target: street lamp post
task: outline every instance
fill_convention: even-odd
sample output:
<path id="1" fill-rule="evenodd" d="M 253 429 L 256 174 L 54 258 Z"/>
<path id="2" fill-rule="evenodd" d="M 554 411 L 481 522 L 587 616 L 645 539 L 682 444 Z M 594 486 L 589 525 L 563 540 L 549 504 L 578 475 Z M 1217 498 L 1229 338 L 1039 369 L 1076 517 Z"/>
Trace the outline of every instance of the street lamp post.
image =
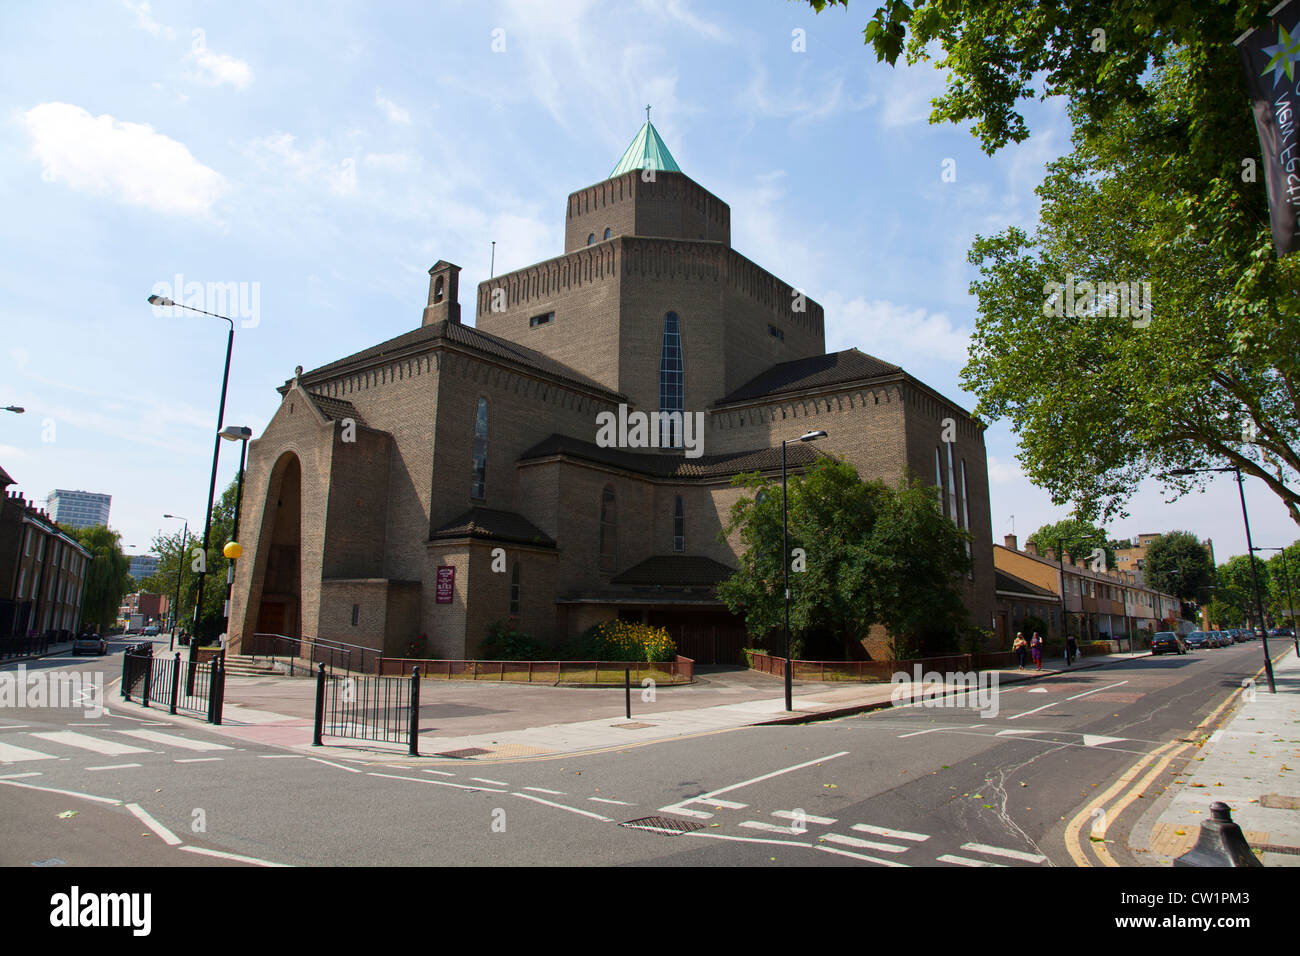
<path id="1" fill-rule="evenodd" d="M 1238 484 L 1248 547 L 1248 554 L 1256 606 L 1261 627 L 1265 669 L 1268 680 L 1270 693 L 1276 693 L 1273 670 L 1267 644 L 1267 631 L 1264 621 L 1263 607 L 1254 555 L 1254 549 L 1244 495 L 1244 481 L 1239 467 L 1234 465 L 1226 467 L 1194 469 L 1188 468 L 1171 470 L 1170 475 L 1184 476 L 1202 472 L 1233 472 Z"/>
<path id="2" fill-rule="evenodd" d="M 230 610 L 235 564 L 242 551 L 238 543 L 240 510 L 242 499 L 242 488 L 246 456 L 247 444 L 252 435 L 252 429 L 245 426 L 227 426 L 220 431 L 219 438 L 241 442 L 240 460 L 237 481 L 237 490 L 231 541 L 224 546 L 223 553 L 228 558 L 227 573 L 227 592 L 224 607 L 224 623 L 222 636 L 223 646 L 228 635 Z"/>
<path id="3" fill-rule="evenodd" d="M 187 534 L 188 530 L 188 520 L 179 516 L 164 514 L 164 518 L 176 520 L 183 520 L 184 524 L 178 559 L 175 601 L 172 611 L 172 622 L 169 639 L 169 652 L 174 650 L 176 633 L 179 616 L 180 604 L 180 596 Z"/>
<path id="4" fill-rule="evenodd" d="M 216 485 L 222 427 L 233 343 L 234 327 L 233 320 L 225 316 L 177 303 L 170 299 L 152 294 L 148 299 L 149 303 L 156 307 L 182 308 L 221 319 L 228 322 L 230 326 L 227 345 L 218 415 L 217 434 L 215 438 L 207 509 L 205 513 L 203 544 L 203 563 L 196 594 L 191 642 L 197 639 L 198 623 L 207 571 L 206 566 L 210 538 L 211 518 Z"/>
<path id="5" fill-rule="evenodd" d="M 1285 590 L 1292 623 L 1292 638 L 1298 655 L 1300 655 L 1300 631 L 1296 628 L 1294 605 L 1290 587 L 1289 576 L 1286 560 L 1285 548 L 1255 548 L 1256 551 L 1275 551 L 1281 554 Z"/>
<path id="6" fill-rule="evenodd" d="M 785 708 L 787 712 L 792 711 L 792 665 L 790 651 L 789 607 L 790 603 L 789 569 L 787 483 L 786 446 L 791 440 L 781 440 L 782 489 L 782 561 L 784 585 L 784 620 L 785 642 L 784 677 Z M 807 432 L 796 441 L 809 442 L 828 436 L 824 430 Z"/>

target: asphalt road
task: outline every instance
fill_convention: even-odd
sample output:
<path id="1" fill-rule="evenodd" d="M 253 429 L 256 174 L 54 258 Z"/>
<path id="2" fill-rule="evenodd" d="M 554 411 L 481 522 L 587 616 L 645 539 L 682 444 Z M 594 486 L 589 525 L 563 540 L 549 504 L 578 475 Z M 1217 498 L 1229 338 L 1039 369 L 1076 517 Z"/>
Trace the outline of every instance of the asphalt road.
<path id="1" fill-rule="evenodd" d="M 91 720 L 82 707 L 0 709 L 0 865 L 73 865 L 665 865 L 1020 866 L 1132 864 L 1143 861 L 1127 849 L 1127 835 L 1177 772 L 1212 725 L 1200 726 L 1262 663 L 1258 644 L 1181 655 L 1143 658 L 999 689 L 996 709 L 913 706 L 807 725 L 751 728 L 569 757 L 508 761 L 391 760 L 390 765 L 318 757 L 251 744 L 208 731 L 199 721 L 157 721 L 115 710 L 116 687 L 105 694 L 106 714 Z M 120 653 L 105 659 L 50 659 L 27 669 L 71 675 L 102 672 L 108 685 L 120 672 Z M 1144 759 L 1130 786 L 1114 783 Z"/>

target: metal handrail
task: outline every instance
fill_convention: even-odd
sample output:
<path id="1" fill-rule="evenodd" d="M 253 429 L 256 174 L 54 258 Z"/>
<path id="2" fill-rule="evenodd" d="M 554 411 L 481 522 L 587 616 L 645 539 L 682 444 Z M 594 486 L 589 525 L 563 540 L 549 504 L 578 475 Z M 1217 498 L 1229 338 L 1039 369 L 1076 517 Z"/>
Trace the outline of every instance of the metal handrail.
<path id="1" fill-rule="evenodd" d="M 250 657 L 269 657 L 274 661 L 282 655 L 277 652 L 279 646 L 285 646 L 284 657 L 292 675 L 295 660 L 304 657 L 315 663 L 325 663 L 331 673 L 336 669 L 348 672 L 367 673 L 366 653 L 374 655 L 377 661 L 383 651 L 330 639 L 320 639 L 254 632 Z M 353 668 L 353 650 L 358 651 L 359 667 Z M 263 642 L 270 642 L 270 653 L 264 653 Z M 304 646 L 309 649 L 306 655 L 301 653 Z"/>

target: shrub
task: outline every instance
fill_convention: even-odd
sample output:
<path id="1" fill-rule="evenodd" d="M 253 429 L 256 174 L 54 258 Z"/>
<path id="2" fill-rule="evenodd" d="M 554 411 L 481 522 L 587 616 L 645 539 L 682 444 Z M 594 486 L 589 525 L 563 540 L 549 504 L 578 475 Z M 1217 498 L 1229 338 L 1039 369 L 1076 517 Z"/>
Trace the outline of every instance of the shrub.
<path id="1" fill-rule="evenodd" d="M 520 629 L 518 618 L 510 617 L 503 622 L 499 620 L 491 624 L 488 637 L 482 642 L 480 659 L 513 661 L 518 660 L 542 660 L 543 649 L 540 642 Z"/>
<path id="2" fill-rule="evenodd" d="M 676 645 L 665 628 L 617 620 L 599 622 L 583 634 L 583 656 L 593 660 L 661 662 L 672 661 L 676 655 Z"/>
<path id="3" fill-rule="evenodd" d="M 427 659 L 427 634 L 422 634 L 408 642 L 403 652 L 403 656 L 408 659 Z"/>

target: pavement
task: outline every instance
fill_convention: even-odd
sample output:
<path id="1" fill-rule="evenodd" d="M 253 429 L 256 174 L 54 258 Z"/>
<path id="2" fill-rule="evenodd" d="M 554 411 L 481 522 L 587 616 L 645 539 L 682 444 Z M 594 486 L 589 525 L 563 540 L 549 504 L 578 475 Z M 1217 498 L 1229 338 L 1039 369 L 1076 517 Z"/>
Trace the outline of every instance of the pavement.
<path id="1" fill-rule="evenodd" d="M 1135 848 L 1146 848 L 1157 865 L 1170 865 L 1173 859 L 1190 850 L 1199 835 L 1201 822 L 1209 818 L 1209 805 L 1216 800 L 1226 803 L 1246 839 L 1265 866 L 1300 866 L 1300 662 L 1292 647 L 1274 666 L 1276 693 L 1270 693 L 1264 676 L 1239 692 L 1234 710 L 1201 748 L 1199 755 L 1190 761 L 1181 780 L 1171 788 L 1154 821 L 1134 832 Z"/>
<path id="2" fill-rule="evenodd" d="M 340 739 L 326 734 L 324 747 L 312 747 L 315 682 L 312 678 L 262 677 L 227 677 L 222 733 L 253 742 L 302 750 L 313 754 L 387 763 L 475 760 L 479 762 L 555 756 L 612 749 L 752 726 L 829 719 L 907 703 L 925 691 L 920 683 L 794 682 L 791 713 L 785 710 L 783 679 L 742 668 L 699 667 L 695 684 L 681 686 L 633 687 L 631 720 L 626 718 L 624 688 L 578 688 L 477 681 L 425 680 L 421 685 L 420 758 L 409 758 L 406 744 Z M 1042 671 L 1011 669 L 981 672 L 997 676 L 998 686 L 1104 666 L 1147 654 L 1118 653 L 1080 658 L 1068 669 L 1061 658 L 1045 661 Z"/>

